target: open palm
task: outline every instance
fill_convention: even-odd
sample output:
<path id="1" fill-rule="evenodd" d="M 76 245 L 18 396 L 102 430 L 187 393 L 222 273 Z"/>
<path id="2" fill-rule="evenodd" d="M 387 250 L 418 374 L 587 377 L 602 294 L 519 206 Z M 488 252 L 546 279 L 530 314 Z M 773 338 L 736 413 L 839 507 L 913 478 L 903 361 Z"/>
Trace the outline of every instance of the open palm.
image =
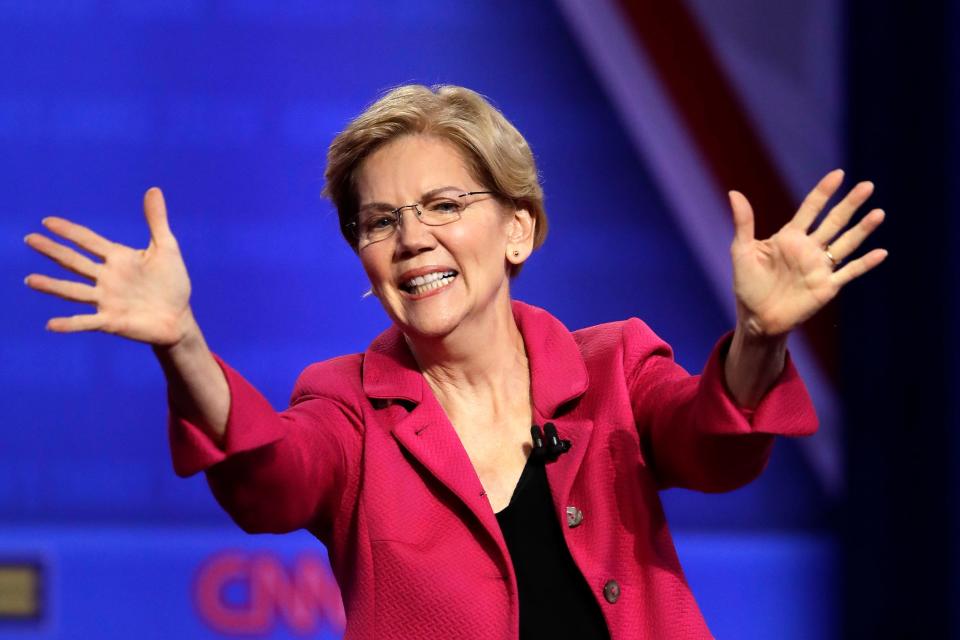
<path id="1" fill-rule="evenodd" d="M 736 232 L 731 248 L 738 318 L 752 333 L 771 336 L 786 333 L 813 315 L 833 298 L 845 284 L 879 265 L 888 253 L 882 249 L 875 249 L 837 269 L 837 265 L 853 253 L 884 219 L 884 211 L 875 209 L 850 228 L 846 228 L 853 215 L 872 193 L 873 185 L 868 182 L 859 183 L 828 213 L 814 231 L 810 228 L 828 201 L 838 189 L 843 178 L 843 171 L 837 170 L 826 175 L 808 195 L 793 218 L 775 234 L 766 240 L 754 239 L 754 212 L 746 198 L 736 190 L 730 193 Z"/>
<path id="2" fill-rule="evenodd" d="M 172 345 L 180 340 L 191 318 L 189 303 L 191 289 L 189 277 L 176 240 L 169 228 L 164 200 L 160 189 L 152 188 L 144 196 L 144 211 L 151 237 L 148 248 L 136 249 L 110 241 L 87 228 L 62 218 L 52 217 L 44 219 L 43 224 L 51 232 L 71 242 L 101 260 L 97 262 L 70 247 L 36 233 L 29 234 L 24 240 L 30 247 L 72 272 L 86 279 L 89 283 L 58 279 L 36 274 L 27 276 L 26 284 L 36 290 L 65 299 L 94 305 L 95 313 L 53 318 L 47 324 L 47 328 L 55 332 L 101 331 L 156 345 Z"/>

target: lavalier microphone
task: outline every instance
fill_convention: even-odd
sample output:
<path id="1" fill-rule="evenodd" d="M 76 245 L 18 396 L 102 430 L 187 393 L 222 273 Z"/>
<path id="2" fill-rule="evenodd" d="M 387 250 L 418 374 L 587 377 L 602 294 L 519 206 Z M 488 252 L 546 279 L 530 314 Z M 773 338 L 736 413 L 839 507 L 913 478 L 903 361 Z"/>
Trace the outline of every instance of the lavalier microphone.
<path id="1" fill-rule="evenodd" d="M 556 426 L 551 422 L 546 422 L 542 431 L 538 425 L 532 425 L 531 432 L 533 443 L 532 455 L 553 462 L 561 455 L 569 450 L 572 445 L 571 441 L 560 439 Z"/>

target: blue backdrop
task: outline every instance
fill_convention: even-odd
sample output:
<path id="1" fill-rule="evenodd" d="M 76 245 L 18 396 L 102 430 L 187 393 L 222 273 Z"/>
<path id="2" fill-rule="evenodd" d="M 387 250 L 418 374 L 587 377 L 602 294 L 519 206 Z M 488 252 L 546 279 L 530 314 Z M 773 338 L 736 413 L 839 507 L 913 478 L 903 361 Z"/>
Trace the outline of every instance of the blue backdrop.
<path id="1" fill-rule="evenodd" d="M 214 502 L 201 476 L 184 482 L 173 475 L 166 448 L 164 381 L 148 347 L 101 335 L 55 335 L 42 331 L 46 318 L 82 311 L 79 307 L 33 293 L 18 284 L 27 272 L 57 273 L 20 241 L 46 215 L 59 214 L 89 226 L 116 241 L 143 247 L 148 239 L 139 200 L 148 186 L 161 186 L 193 280 L 193 306 L 212 348 L 247 376 L 279 408 L 285 405 L 294 378 L 310 362 L 361 349 L 388 323 L 375 298 L 360 299 L 367 285 L 359 263 L 338 234 L 335 212 L 319 197 L 326 146 L 347 121 L 384 89 L 405 82 L 462 84 L 489 96 L 527 137 L 537 155 L 547 196 L 551 235 L 515 284 L 515 297 L 547 308 L 572 328 L 638 315 L 673 345 L 682 364 L 695 372 L 727 325 L 720 306 L 672 220 L 642 158 L 637 155 L 553 4 L 546 1 L 348 3 L 186 0 L 122 2 L 0 2 L 1 257 L 7 282 L 0 378 L 9 414 L 0 445 L 0 637 L 221 637 L 229 632 L 290 637 L 303 633 L 339 634 L 336 610 L 326 595 L 302 604 L 294 592 L 257 599 L 256 585 L 277 565 L 287 571 L 295 592 L 303 556 L 323 559 L 319 544 L 304 535 L 251 537 L 239 533 Z M 746 489 L 716 497 L 671 490 L 664 497 L 685 568 L 712 630 L 724 638 L 827 638 L 836 633 L 838 564 L 828 517 L 832 509 L 793 442 L 779 442 L 766 475 Z M 35 594 L 34 608 L 4 610 L 4 584 Z"/>

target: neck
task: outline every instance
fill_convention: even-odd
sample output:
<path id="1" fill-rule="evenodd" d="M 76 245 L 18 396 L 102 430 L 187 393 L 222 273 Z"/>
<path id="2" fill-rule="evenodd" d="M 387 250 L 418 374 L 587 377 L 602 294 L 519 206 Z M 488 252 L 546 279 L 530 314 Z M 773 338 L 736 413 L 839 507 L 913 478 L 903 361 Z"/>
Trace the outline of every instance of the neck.
<path id="1" fill-rule="evenodd" d="M 485 404 L 496 414 L 519 402 L 529 403 L 529 369 L 523 339 L 513 315 L 508 291 L 504 290 L 479 316 L 471 318 L 450 334 L 439 338 L 405 338 L 420 368 L 438 399 L 448 412 L 455 412 L 461 407 Z"/>

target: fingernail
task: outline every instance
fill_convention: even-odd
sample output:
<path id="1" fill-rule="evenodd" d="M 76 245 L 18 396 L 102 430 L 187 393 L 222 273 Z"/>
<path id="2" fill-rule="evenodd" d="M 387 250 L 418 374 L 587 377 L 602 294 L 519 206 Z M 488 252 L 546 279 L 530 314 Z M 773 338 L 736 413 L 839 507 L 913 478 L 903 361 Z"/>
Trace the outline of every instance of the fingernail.
<path id="1" fill-rule="evenodd" d="M 29 276 L 26 276 L 23 281 L 25 285 L 29 286 L 28 280 L 29 278 Z"/>

